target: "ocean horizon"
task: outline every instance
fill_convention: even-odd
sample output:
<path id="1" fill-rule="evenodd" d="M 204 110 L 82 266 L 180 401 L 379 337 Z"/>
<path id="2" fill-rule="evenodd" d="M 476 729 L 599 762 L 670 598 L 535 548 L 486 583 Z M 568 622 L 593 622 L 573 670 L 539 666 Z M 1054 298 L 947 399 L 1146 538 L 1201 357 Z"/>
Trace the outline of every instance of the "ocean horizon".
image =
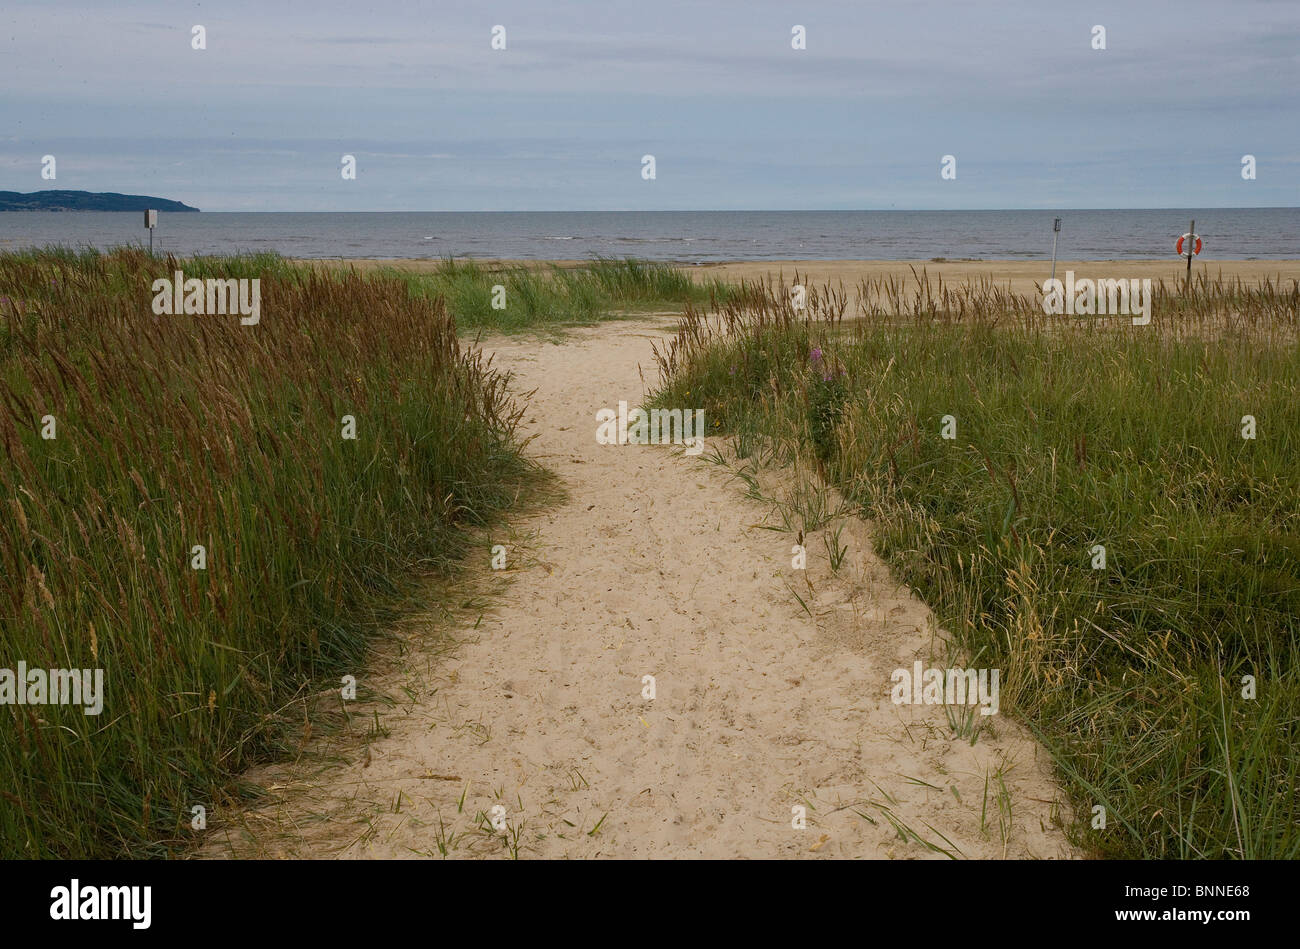
<path id="1" fill-rule="evenodd" d="M 154 237 L 154 251 L 181 256 L 271 252 L 294 258 L 360 258 L 437 259 L 441 258 L 572 259 L 631 257 L 684 264 L 732 261 L 859 259 L 866 260 L 1016 260 L 1051 259 L 1054 217 L 1063 221 L 1056 252 L 1059 260 L 1175 259 L 1174 243 L 1194 218 L 1204 245 L 1200 260 L 1300 260 L 1300 208 L 1207 209 L 1005 210 L 474 212 L 205 212 L 160 214 Z M 0 212 L 0 251 L 56 246 L 104 249 L 149 243 L 139 212 L 19 212 Z"/>

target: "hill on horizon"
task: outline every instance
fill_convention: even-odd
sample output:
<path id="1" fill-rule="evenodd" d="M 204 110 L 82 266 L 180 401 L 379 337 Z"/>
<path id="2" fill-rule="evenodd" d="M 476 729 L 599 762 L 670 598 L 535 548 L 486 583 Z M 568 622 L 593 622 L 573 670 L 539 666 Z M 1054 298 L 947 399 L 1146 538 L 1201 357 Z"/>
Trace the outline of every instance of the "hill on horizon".
<path id="1" fill-rule="evenodd" d="M 74 190 L 47 190 L 27 193 L 0 190 L 0 211 L 141 211 L 149 209 L 172 212 L 199 212 L 198 208 L 188 206 L 181 202 L 152 196 L 114 193 L 97 193 Z"/>

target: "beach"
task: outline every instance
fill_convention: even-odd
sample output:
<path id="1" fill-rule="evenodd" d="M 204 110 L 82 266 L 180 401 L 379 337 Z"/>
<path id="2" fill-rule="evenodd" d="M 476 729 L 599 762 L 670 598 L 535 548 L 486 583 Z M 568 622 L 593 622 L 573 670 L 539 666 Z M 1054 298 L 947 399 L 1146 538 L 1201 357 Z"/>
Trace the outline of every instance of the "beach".
<path id="1" fill-rule="evenodd" d="M 851 290 L 860 280 L 892 275 L 911 278 L 913 271 L 923 272 L 934 282 L 954 283 L 987 280 L 1021 294 L 1035 294 L 1038 286 L 1052 275 L 1051 261 L 997 260 L 794 260 L 746 261 L 698 265 L 678 264 L 678 269 L 700 280 L 715 278 L 729 281 L 777 279 L 783 276 L 791 284 L 797 272 L 806 284 L 838 283 Z M 1057 260 L 1056 277 L 1061 280 L 1070 269 L 1081 279 L 1145 279 L 1173 283 L 1184 279 L 1187 271 L 1185 259 L 1172 258 L 1167 261 L 1111 260 Z M 1193 276 L 1203 274 L 1210 278 L 1238 279 L 1256 286 L 1267 280 L 1288 282 L 1300 279 L 1300 259 L 1276 260 L 1196 260 L 1192 264 Z M 435 271 L 443 261 L 375 258 L 300 261 L 324 266 L 350 266 L 362 271 L 385 267 L 415 273 Z M 563 259 L 548 261 L 507 259 L 475 260 L 485 268 L 513 268 L 544 269 L 551 265 L 567 268 L 581 267 L 588 261 Z"/>
<path id="2" fill-rule="evenodd" d="M 385 713 L 386 734 L 362 751 L 338 741 L 328 749 L 348 761 L 326 771 L 307 761 L 272 765 L 246 777 L 261 790 L 259 805 L 228 820 L 201 853 L 205 857 L 338 859 L 443 857 L 890 859 L 1054 859 L 1079 857 L 1056 818 L 1067 806 L 1047 754 L 1020 723 L 1004 715 L 976 742 L 953 734 L 947 707 L 891 701 L 890 673 L 945 661 L 945 637 L 927 606 L 875 554 L 869 526 L 845 512 L 797 538 L 807 547 L 806 569 L 795 569 L 777 505 L 748 498 L 727 470 L 675 447 L 600 444 L 595 411 L 622 398 L 639 405 L 652 382 L 653 348 L 668 341 L 663 319 L 632 319 L 575 330 L 562 346 L 495 336 L 483 348 L 530 396 L 523 426 L 531 454 L 560 476 L 566 500 L 515 523 L 497 575 L 480 557 L 457 587 L 464 598 L 500 578 L 487 612 L 474 611 L 436 632 L 425 620 L 400 633 L 402 647 L 381 650 L 368 683 L 381 695 L 409 697 Z M 993 782 L 1010 817 L 1000 833 L 986 824 L 987 781 Z M 795 474 L 782 468 L 764 474 L 764 490 L 782 498 Z M 481 830 L 496 805 L 509 845 Z M 825 554 L 832 537 L 851 551 L 835 570 Z"/>
<path id="3" fill-rule="evenodd" d="M 840 260 L 834 261 L 790 260 L 771 262 L 741 262 L 688 268 L 691 272 L 733 281 L 783 275 L 790 281 L 796 271 L 809 284 L 842 283 L 849 289 L 861 280 L 890 275 L 911 275 L 912 269 L 948 283 L 988 280 L 1022 294 L 1034 293 L 1040 284 L 1051 277 L 1051 261 L 995 260 L 925 261 Z M 1170 283 L 1183 280 L 1186 274 L 1186 260 L 1172 259 L 1168 262 L 1127 260 L 1057 261 L 1055 271 L 1057 279 L 1063 279 L 1067 270 L 1073 270 L 1077 277 L 1164 280 Z M 1193 260 L 1192 276 L 1204 273 L 1209 278 L 1239 279 L 1254 284 L 1269 280 L 1300 280 L 1300 260 Z"/>
<path id="4" fill-rule="evenodd" d="M 1269 864 L 1300 859 L 1300 133 L 1293 119 L 1300 3 L 1019 4 L 1007 11 L 965 3 L 657 3 L 654 13 L 613 3 L 394 4 L 185 8 L 144 0 L 112 12 L 18 0 L 0 38 L 13 74 L 0 153 L 0 812 L 4 907 L 17 923 L 94 918 L 161 934 L 261 930 L 336 939 L 349 924 L 317 904 L 326 891 L 371 911 L 426 906 L 452 891 L 507 898 L 517 920 L 612 892 L 665 904 L 661 861 L 769 861 L 760 872 L 732 866 L 728 936 L 759 918 L 745 872 L 807 881 L 788 861 L 856 861 L 819 874 L 810 913 L 874 897 L 877 936 L 934 917 L 937 894 L 982 868 L 1019 899 L 996 919 L 1017 932 L 1124 928 L 1121 920 L 1246 921 L 1280 915 Z M 542 887 L 502 870 L 413 865 L 412 861 L 606 860 L 596 890 L 557 867 Z M 1190 860 L 1232 870 L 1176 885 Z M 367 938 L 400 933 L 370 912 Z"/>
<path id="5" fill-rule="evenodd" d="M 56 309 L 86 322 L 65 332 L 58 366 L 92 353 L 97 374 L 41 423 L 75 419 L 76 477 L 130 498 L 176 492 L 175 504 L 129 504 L 114 527 L 85 535 L 34 502 L 9 527 L 9 548 L 54 533 L 109 562 L 142 557 L 138 537 L 185 536 L 189 558 L 158 558 L 137 621 L 116 640 L 154 644 L 161 616 L 175 650 L 196 649 L 187 664 L 141 662 L 134 680 L 227 728 L 205 744 L 233 761 L 196 777 L 256 791 L 203 803 L 202 838 L 171 839 L 162 821 L 136 829 L 135 853 L 160 839 L 192 856 L 297 858 L 532 857 L 866 859 L 1161 857 L 1182 844 L 1175 806 L 1200 804 L 1215 853 L 1237 846 L 1211 759 L 1194 794 L 1163 780 L 1168 765 L 1208 746 L 1205 731 L 1181 726 L 1146 744 L 1121 739 L 1150 722 L 1130 683 L 1147 680 L 1169 722 L 1213 722 L 1215 691 L 1187 686 L 1219 674 L 1199 650 L 1207 627 L 1235 648 L 1293 644 L 1286 613 L 1255 614 L 1256 565 L 1239 557 L 1252 544 L 1268 558 L 1275 589 L 1296 590 L 1288 549 L 1242 494 L 1294 511 L 1286 433 L 1294 430 L 1296 260 L 1196 262 L 1197 286 L 1182 294 L 1179 261 L 1058 261 L 1057 279 L 1166 282 L 1151 328 L 1120 334 L 987 332 L 1008 314 L 1024 314 L 1051 271 L 1042 261 L 771 260 L 685 266 L 614 258 L 557 261 L 238 258 L 163 260 L 130 250 L 105 258 L 48 253 L 9 260 L 18 314 Z M 205 391 L 182 452 L 155 438 L 117 469 L 121 406 L 169 419 L 179 394 L 137 395 L 139 375 Z M 284 532 L 225 513 L 212 523 L 241 525 L 234 537 L 185 522 L 210 482 L 210 430 L 246 470 L 242 497 L 217 496 L 233 513 L 274 497 L 271 524 L 309 525 Z M 230 306 L 158 314 L 142 290 L 159 281 L 174 302 L 178 270 L 206 283 L 258 281 L 267 309 L 250 323 Z M 973 292 L 934 295 L 934 319 L 837 325 L 861 282 L 914 299 L 917 282 Z M 259 616 L 284 612 L 306 656 L 341 654 L 322 679 L 283 662 L 265 687 L 230 656 L 257 655 L 285 636 Z M 1281 702 L 1231 724 L 1241 775 L 1282 770 L 1288 746 L 1247 740 L 1277 733 L 1290 708 Z M 86 571 L 72 560 L 15 588 L 89 628 L 113 627 L 101 614 L 75 615 Z M 79 853 L 122 824 L 87 795 L 47 807 L 49 822 L 89 827 Z M 238 722 L 290 707 L 288 754 L 260 754 Z M 221 596 L 257 616 L 183 615 L 208 575 L 240 586 Z M 672 414 L 704 421 L 707 445 L 653 436 Z M 194 742 L 180 716 L 155 714 L 148 745 Z M 27 666 L 45 667 L 43 615 L 26 613 Z M 1165 330 L 1235 321 L 1212 350 Z M 843 287 L 842 295 L 809 292 L 804 315 L 772 283 Z M 130 761 L 141 740 L 120 730 L 95 753 Z M 32 347 L 17 370 L 53 391 L 51 370 Z M 1160 642 L 1159 657 L 1099 648 L 1093 628 L 1115 643 Z M 45 773 L 11 746 L 9 771 L 32 785 Z M 177 775 L 167 799 L 191 808 L 193 776 Z M 52 439 L 11 419 L 39 459 Z M 1121 817 L 1107 834 L 1090 822 L 1096 802 Z M 304 577 L 325 577 L 318 601 L 297 602 Z M 1252 812 L 1269 805 L 1269 785 L 1246 785 Z M 631 436 L 630 412 L 645 408 L 651 437 Z M 1085 687 L 1103 698 L 1078 715 L 1072 696 Z M 167 427 L 149 420 L 124 432 L 138 439 Z M 229 562 L 279 565 L 272 570 L 224 572 Z M 334 511 L 359 506 L 355 524 L 340 524 Z"/>

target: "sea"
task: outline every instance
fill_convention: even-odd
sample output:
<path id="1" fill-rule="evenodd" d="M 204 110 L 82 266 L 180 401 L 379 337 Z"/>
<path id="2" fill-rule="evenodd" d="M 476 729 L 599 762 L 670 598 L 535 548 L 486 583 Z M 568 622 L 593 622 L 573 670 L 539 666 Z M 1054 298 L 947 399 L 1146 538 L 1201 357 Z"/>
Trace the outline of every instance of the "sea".
<path id="1" fill-rule="evenodd" d="M 161 213 L 153 237 L 155 251 L 186 255 L 273 251 L 287 257 L 433 259 L 449 257 L 528 259 L 586 259 L 594 257 L 631 257 L 680 263 L 808 259 L 975 260 L 1047 259 L 1052 253 L 1054 217 L 1062 220 L 1056 253 L 1061 260 L 1174 258 L 1176 241 L 1194 218 L 1202 243 L 1201 259 L 1300 259 L 1300 208 L 1247 209 L 862 211 L 391 212 L 219 212 Z M 121 245 L 149 245 L 142 212 L 0 212 L 0 251 L 57 245 L 106 249 Z"/>

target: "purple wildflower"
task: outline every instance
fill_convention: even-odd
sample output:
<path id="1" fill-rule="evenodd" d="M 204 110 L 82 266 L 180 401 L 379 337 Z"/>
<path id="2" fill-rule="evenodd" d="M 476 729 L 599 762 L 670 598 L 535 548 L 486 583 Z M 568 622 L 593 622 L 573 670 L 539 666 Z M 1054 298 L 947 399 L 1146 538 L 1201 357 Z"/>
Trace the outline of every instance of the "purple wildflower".
<path id="1" fill-rule="evenodd" d="M 812 350 L 810 354 L 810 360 L 815 365 L 821 362 L 822 358 L 822 350 L 818 347 Z"/>

